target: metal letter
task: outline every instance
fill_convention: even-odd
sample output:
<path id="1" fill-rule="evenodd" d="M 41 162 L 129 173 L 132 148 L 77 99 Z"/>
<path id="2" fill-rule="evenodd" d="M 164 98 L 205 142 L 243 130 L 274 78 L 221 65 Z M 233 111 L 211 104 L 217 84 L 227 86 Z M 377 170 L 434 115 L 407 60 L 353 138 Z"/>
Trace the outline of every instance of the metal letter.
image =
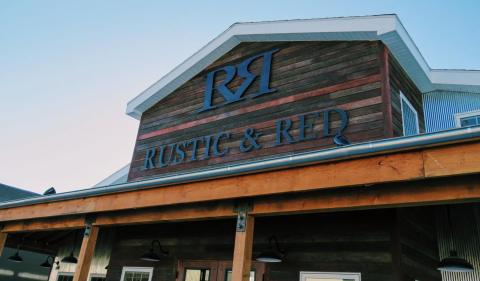
<path id="1" fill-rule="evenodd" d="M 155 168 L 154 163 L 152 160 L 156 153 L 156 149 L 155 148 L 151 148 L 146 150 L 146 154 L 144 162 L 144 169 L 146 170 L 150 169 Z"/>
<path id="2" fill-rule="evenodd" d="M 323 137 L 331 136 L 336 135 L 342 135 L 343 132 L 346 128 L 348 124 L 348 115 L 346 111 L 338 108 L 333 108 L 335 109 L 329 109 L 324 111 L 323 114 Z M 337 132 L 335 133 L 331 133 L 330 130 L 330 114 L 331 112 L 335 112 L 335 113 L 339 114 L 341 123 L 339 128 Z"/>
<path id="3" fill-rule="evenodd" d="M 276 121 L 276 136 L 275 145 L 277 146 L 283 144 L 282 137 L 286 139 L 287 143 L 290 144 L 296 142 L 293 137 L 292 137 L 288 131 L 290 130 L 292 125 L 292 121 L 289 119 L 282 119 L 284 120 L 280 120 Z M 284 126 L 281 125 L 284 124 Z"/>
<path id="4" fill-rule="evenodd" d="M 213 155 L 218 157 L 218 156 L 222 157 L 226 155 L 227 152 L 228 154 L 229 149 L 228 147 L 226 148 L 221 152 L 219 150 L 219 142 L 221 138 L 230 139 L 231 135 L 232 134 L 228 132 L 226 133 L 221 133 L 217 134 L 214 139 L 213 148 Z"/>
<path id="5" fill-rule="evenodd" d="M 234 92 L 233 94 L 226 85 L 232 81 L 235 77 L 236 69 L 234 66 L 225 66 L 225 67 L 212 71 L 207 74 L 206 83 L 206 87 L 204 95 L 204 99 L 203 108 L 198 112 L 201 112 L 212 109 L 218 107 L 212 105 L 213 97 L 214 90 L 217 89 L 227 101 L 237 98 Z M 216 74 L 221 71 L 226 73 L 225 79 L 215 88 L 215 78 Z"/>

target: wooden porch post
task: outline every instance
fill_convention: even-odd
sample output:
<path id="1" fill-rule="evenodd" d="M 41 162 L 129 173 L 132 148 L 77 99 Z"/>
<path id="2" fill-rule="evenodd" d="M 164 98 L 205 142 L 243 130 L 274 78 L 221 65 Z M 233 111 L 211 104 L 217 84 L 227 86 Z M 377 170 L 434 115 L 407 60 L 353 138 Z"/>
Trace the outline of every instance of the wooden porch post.
<path id="1" fill-rule="evenodd" d="M 78 259 L 78 262 L 76 266 L 73 281 L 87 281 L 91 263 L 93 256 L 98 235 L 99 227 L 88 224 L 86 227 L 85 233 L 83 238 L 81 247 Z"/>
<path id="2" fill-rule="evenodd" d="M 234 250 L 232 270 L 232 281 L 248 281 L 250 276 L 253 243 L 254 225 L 254 217 L 248 214 L 248 207 L 240 207 L 238 210 L 237 223 Z"/>
<path id="3" fill-rule="evenodd" d="M 3 250 L 4 249 L 7 238 L 7 236 L 8 234 L 4 232 L 0 232 L 0 257 L 2 256 Z"/>

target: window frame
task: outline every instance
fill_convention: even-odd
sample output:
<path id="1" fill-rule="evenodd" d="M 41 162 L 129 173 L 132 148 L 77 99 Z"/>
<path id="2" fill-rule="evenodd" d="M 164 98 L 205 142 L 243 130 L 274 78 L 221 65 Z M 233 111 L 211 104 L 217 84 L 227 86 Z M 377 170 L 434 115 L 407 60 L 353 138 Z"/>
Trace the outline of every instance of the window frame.
<path id="1" fill-rule="evenodd" d="M 145 272 L 149 273 L 149 277 L 148 281 L 150 281 L 152 280 L 153 272 L 153 267 L 135 267 L 125 266 L 122 268 L 122 272 L 120 281 L 124 281 L 124 278 L 125 272 L 140 272 L 145 273 Z"/>
<path id="2" fill-rule="evenodd" d="M 57 272 L 57 274 L 56 281 L 58 281 L 60 276 L 69 276 L 73 277 L 74 275 L 74 273 L 72 272 Z"/>
<path id="3" fill-rule="evenodd" d="M 103 274 L 91 273 L 88 280 L 91 281 L 93 277 L 94 278 L 106 278 L 106 274 Z"/>
<path id="4" fill-rule="evenodd" d="M 455 123 L 455 127 L 458 128 L 462 128 L 461 123 L 461 119 L 463 118 L 475 116 L 479 115 L 480 117 L 480 110 L 472 110 L 474 111 L 470 111 L 458 113 L 454 114 Z"/>
<path id="5" fill-rule="evenodd" d="M 307 271 L 300 271 L 299 276 L 299 281 L 303 281 L 307 279 L 309 277 L 313 277 L 339 279 L 352 279 L 356 281 L 361 281 L 361 273 L 357 272 L 327 272 Z"/>
<path id="6" fill-rule="evenodd" d="M 405 121 L 404 110 L 403 112 L 404 105 L 403 101 L 405 101 L 405 102 L 409 108 L 414 113 L 416 122 L 416 134 L 420 134 L 420 130 L 419 123 L 418 113 L 414 106 L 412 105 L 408 99 L 403 93 L 404 92 L 400 91 L 400 105 L 402 120 L 402 126 L 403 136 L 406 136 L 405 131 Z"/>

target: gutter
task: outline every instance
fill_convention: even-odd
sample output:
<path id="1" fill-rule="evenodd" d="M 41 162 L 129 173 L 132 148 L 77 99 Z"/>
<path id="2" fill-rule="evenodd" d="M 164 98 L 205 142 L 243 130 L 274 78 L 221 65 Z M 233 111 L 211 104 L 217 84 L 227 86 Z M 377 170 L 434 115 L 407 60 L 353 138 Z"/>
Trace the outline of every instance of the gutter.
<path id="1" fill-rule="evenodd" d="M 80 190 L 52 195 L 28 198 L 0 203 L 0 209 L 4 209 L 37 204 L 83 198 L 150 188 L 159 187 L 218 178 L 296 167 L 332 161 L 336 161 L 401 151 L 418 149 L 455 143 L 472 141 L 480 139 L 480 126 L 448 130 L 439 132 L 379 140 L 314 151 L 261 160 L 247 163 L 227 165 L 222 167 L 199 170 L 187 173 L 172 174 L 152 179 Z"/>

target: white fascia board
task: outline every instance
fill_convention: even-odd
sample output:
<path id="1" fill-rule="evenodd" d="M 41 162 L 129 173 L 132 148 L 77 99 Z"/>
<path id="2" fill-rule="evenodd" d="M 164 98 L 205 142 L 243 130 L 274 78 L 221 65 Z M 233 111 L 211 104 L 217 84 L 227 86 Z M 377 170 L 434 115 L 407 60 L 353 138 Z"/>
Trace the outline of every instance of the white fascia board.
<path id="1" fill-rule="evenodd" d="M 234 24 L 147 89 L 128 103 L 126 113 L 139 120 L 142 113 L 171 93 L 229 51 L 242 42 L 281 41 L 324 41 L 343 40 L 347 41 L 364 40 L 380 40 L 386 44 L 392 53 L 415 81 L 422 92 L 432 91 L 444 84 L 450 84 L 450 88 L 457 84 L 465 86 L 464 82 L 474 86 L 478 84 L 480 75 L 474 74 L 468 74 L 469 78 L 461 77 L 465 71 L 452 76 L 447 73 L 440 75 L 438 70 L 431 70 L 410 36 L 396 15 L 381 15 L 375 16 L 317 19 L 242 23 Z"/>

